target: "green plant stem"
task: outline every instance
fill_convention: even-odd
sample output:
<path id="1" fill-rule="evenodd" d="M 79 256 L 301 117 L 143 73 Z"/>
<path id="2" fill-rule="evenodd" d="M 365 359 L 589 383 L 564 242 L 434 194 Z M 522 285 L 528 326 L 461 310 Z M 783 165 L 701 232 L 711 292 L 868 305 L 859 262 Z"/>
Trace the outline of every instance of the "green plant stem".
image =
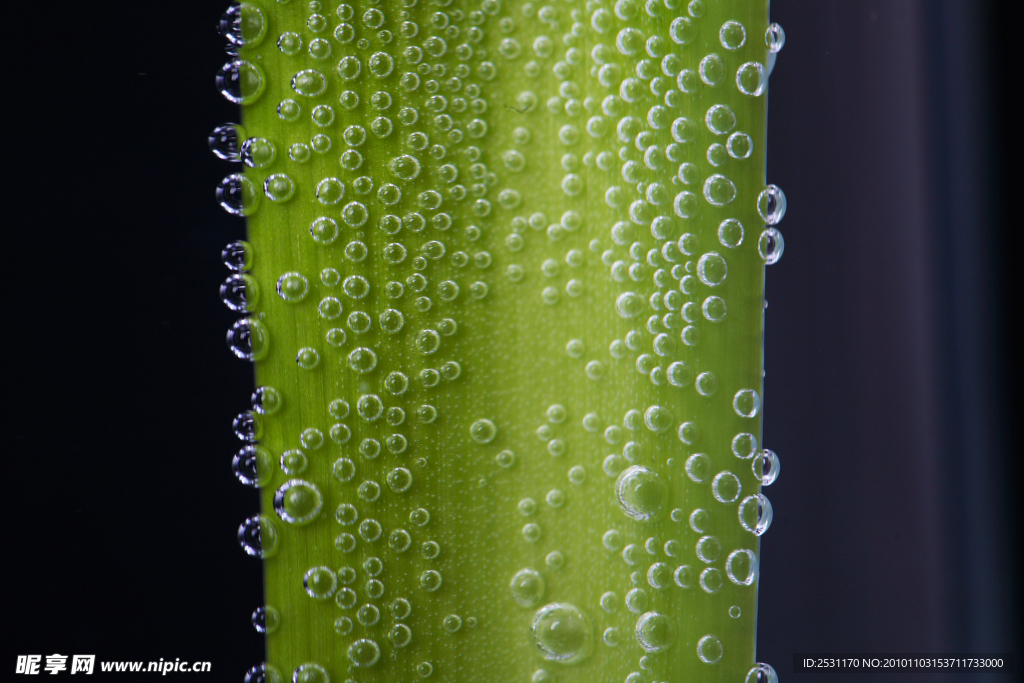
<path id="1" fill-rule="evenodd" d="M 352 18 L 323 1 L 321 32 L 306 3 L 260 1 L 266 35 L 239 55 L 262 72 L 263 90 L 242 108 L 246 134 L 269 141 L 277 151 L 270 165 L 245 171 L 261 196 L 247 216 L 259 294 L 253 314 L 267 331 L 266 354 L 255 364 L 257 383 L 280 392 L 282 408 L 261 418 L 263 448 L 273 456 L 274 469 L 262 491 L 265 546 L 276 531 L 276 554 L 264 560 L 266 600 L 281 617 L 268 639 L 268 661 L 286 677 L 303 664 L 317 664 L 334 681 L 409 681 L 421 678 L 449 681 L 742 681 L 755 660 L 756 582 L 742 586 L 729 579 L 726 560 L 738 549 L 758 553 L 758 537 L 740 525 L 738 504 L 761 489 L 750 462 L 732 453 L 737 434 L 761 437 L 760 416 L 740 417 L 732 403 L 740 390 L 762 391 L 763 267 L 757 197 L 764 187 L 766 95 L 746 96 L 735 85 L 740 64 L 766 61 L 767 1 L 707 0 L 701 17 L 690 18 L 685 4 L 617 3 L 428 2 L 354 5 Z M 708 147 L 730 137 L 710 131 L 704 117 L 712 105 L 727 105 L 752 143 L 750 156 L 709 164 Z M 274 495 L 289 480 L 308 481 L 322 496 L 322 510 L 308 525 L 289 524 L 274 510 Z M 309 596 L 302 578 L 315 567 L 354 569 L 355 579 L 321 600 Z M 715 173 L 733 181 L 736 199 L 716 207 L 703 197 L 704 182 Z M 307 68 L 323 73 L 327 87 L 316 97 L 297 94 L 291 79 Z M 302 301 L 288 302 L 276 291 L 286 273 L 300 273 L 309 284 Z M 699 79 L 688 94 L 661 67 L 669 53 Z M 275 202 L 261 190 L 272 174 L 285 174 L 294 184 L 294 197 Z M 700 61 L 712 52 L 723 59 L 724 75 L 715 87 L 699 81 Z M 310 225 L 321 216 L 336 221 L 339 235 L 329 245 L 313 240 Z M 744 46 L 725 50 L 718 32 L 727 20 L 745 26 Z M 344 183 L 344 197 L 334 205 L 317 201 L 317 186 L 331 177 Z M 720 480 L 726 503 L 716 498 L 711 479 L 723 472 L 735 474 L 742 489 L 734 496 Z M 723 219 L 743 225 L 743 243 L 728 247 L 718 235 Z M 309 461 L 304 471 L 286 475 L 277 460 L 296 449 Z M 672 40 L 670 26 L 678 16 L 691 20 L 693 36 L 685 46 Z M 559 622 L 534 620 L 544 605 L 571 604 Z M 292 144 L 315 146 L 330 138 L 330 150 L 289 157 Z M 335 120 L 321 128 L 311 118 L 316 105 L 330 105 Z M 301 37 L 301 49 L 289 56 L 277 44 L 290 31 Z M 343 503 L 355 507 L 359 521 L 343 526 L 334 516 Z M 544 583 L 510 586 L 523 569 L 536 570 Z M 320 361 L 310 370 L 296 363 L 301 349 L 314 349 Z M 401 191 L 398 203 L 384 204 L 379 193 L 387 183 Z M 355 591 L 356 606 L 343 609 L 335 599 L 343 588 Z M 295 122 L 278 115 L 286 99 L 301 107 Z M 418 159 L 418 175 L 394 165 L 402 154 Z M 355 465 L 351 480 L 334 476 L 341 457 Z M 310 56 L 316 38 L 331 48 L 325 60 Z M 320 668 L 306 667 L 298 680 L 320 683 Z M 692 209 L 673 205 L 684 190 L 695 197 Z M 411 603 L 408 617 L 390 608 L 398 597 Z M 673 135 L 673 122 L 684 116 L 695 125 Z M 696 167 L 688 185 L 679 179 L 683 162 Z M 331 316 L 329 296 L 341 302 L 341 315 Z M 732 573 L 747 577 L 739 556 Z"/>

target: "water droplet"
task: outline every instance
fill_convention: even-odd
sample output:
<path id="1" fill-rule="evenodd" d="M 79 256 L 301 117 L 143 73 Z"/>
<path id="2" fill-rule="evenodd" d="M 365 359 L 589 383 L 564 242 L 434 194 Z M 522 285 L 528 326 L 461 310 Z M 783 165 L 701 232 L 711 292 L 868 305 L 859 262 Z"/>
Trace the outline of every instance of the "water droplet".
<path id="1" fill-rule="evenodd" d="M 299 367 L 305 370 L 311 370 L 317 366 L 319 362 L 319 355 L 317 351 L 310 347 L 304 347 L 298 351 L 296 358 L 296 362 Z"/>
<path id="2" fill-rule="evenodd" d="M 620 294 L 616 301 L 616 310 L 621 317 L 626 318 L 632 318 L 639 314 L 643 309 L 645 301 L 641 296 L 633 292 L 625 292 Z"/>
<path id="3" fill-rule="evenodd" d="M 695 382 L 695 387 L 698 393 L 705 397 L 709 397 L 714 394 L 717 389 L 717 379 L 713 373 L 709 372 L 703 372 L 698 375 Z"/>
<path id="4" fill-rule="evenodd" d="M 714 496 L 719 502 L 726 503 L 731 503 L 736 501 L 740 494 L 742 487 L 738 477 L 730 472 L 724 471 L 716 475 L 712 482 L 712 491 Z"/>
<path id="5" fill-rule="evenodd" d="M 691 422 L 684 422 L 679 427 L 677 434 L 678 438 L 684 443 L 688 445 L 694 445 L 697 441 L 699 437 L 699 429 L 695 423 Z"/>
<path id="6" fill-rule="evenodd" d="M 747 62 L 739 67 L 736 74 L 736 81 L 737 89 L 742 93 L 749 96 L 757 97 L 764 93 L 768 83 L 768 75 L 764 66 L 757 62 Z"/>
<path id="7" fill-rule="evenodd" d="M 656 518 L 661 512 L 667 500 L 667 488 L 656 473 L 639 465 L 633 465 L 621 473 L 616 482 L 616 494 L 621 507 L 627 516 L 642 521 L 646 521 Z"/>
<path id="8" fill-rule="evenodd" d="M 323 566 L 310 568 L 303 577 L 303 585 L 308 595 L 316 599 L 327 599 L 334 595 L 337 588 L 337 578 L 334 572 L 330 568 Z"/>
<path id="9" fill-rule="evenodd" d="M 296 525 L 306 524 L 314 520 L 320 513 L 323 503 L 322 495 L 317 487 L 313 484 L 300 479 L 292 479 L 283 484 L 275 493 L 273 502 L 274 508 L 280 518 L 286 522 Z"/>
<path id="10" fill-rule="evenodd" d="M 513 598 L 521 607 L 533 607 L 542 599 L 545 591 L 545 582 L 539 573 L 532 569 L 522 569 L 515 574 L 511 580 L 510 589 Z"/>
<path id="11" fill-rule="evenodd" d="M 236 104 L 249 105 L 257 101 L 265 89 L 266 79 L 261 69 L 257 66 L 245 60 L 234 59 L 223 66 L 218 72 L 216 78 L 216 87 L 226 99 Z"/>
<path id="12" fill-rule="evenodd" d="M 649 430 L 658 433 L 663 432 L 670 428 L 674 420 L 673 416 L 667 409 L 660 406 L 655 405 L 648 408 L 644 415 L 644 421 Z"/>
<path id="13" fill-rule="evenodd" d="M 442 585 L 442 578 L 440 573 L 435 570 L 427 570 L 422 573 L 420 577 L 420 586 L 425 590 L 429 592 L 436 591 Z"/>
<path id="14" fill-rule="evenodd" d="M 767 27 L 765 34 L 765 44 L 771 53 L 778 53 L 783 47 L 785 43 L 785 32 L 779 23 L 772 23 Z"/>
<path id="15" fill-rule="evenodd" d="M 208 144 L 212 152 L 220 159 L 232 162 L 240 162 L 240 141 L 245 138 L 245 130 L 238 124 L 229 123 L 216 127 L 208 137 Z"/>
<path id="16" fill-rule="evenodd" d="M 332 470 L 335 478 L 342 482 L 348 482 L 355 476 L 355 465 L 349 458 L 340 458 L 334 462 Z"/>
<path id="17" fill-rule="evenodd" d="M 399 493 L 407 491 L 412 486 L 413 478 L 411 472 L 405 468 L 400 467 L 394 469 L 389 472 L 386 478 L 388 484 L 391 489 Z"/>
<path id="18" fill-rule="evenodd" d="M 470 428 L 470 435 L 473 440 L 481 444 L 486 444 L 493 441 L 497 434 L 497 428 L 491 420 L 485 419 L 481 419 L 474 422 Z"/>
<path id="19" fill-rule="evenodd" d="M 278 532 L 272 521 L 261 515 L 248 518 L 238 527 L 237 538 L 244 551 L 251 556 L 265 558 L 273 557 L 278 549 Z"/>
<path id="20" fill-rule="evenodd" d="M 652 565 L 649 569 L 647 575 L 648 584 L 653 588 L 658 589 L 662 589 L 668 586 L 672 579 L 672 570 L 667 564 L 659 562 Z M 679 543 L 670 540 L 668 543 Z"/>
<path id="21" fill-rule="evenodd" d="M 713 635 L 705 635 L 698 641 L 697 648 L 697 653 L 702 662 L 709 664 L 717 663 L 723 657 L 723 647 L 719 638 Z"/>
<path id="22" fill-rule="evenodd" d="M 696 453 L 690 456 L 686 461 L 685 466 L 685 470 L 690 479 L 697 483 L 702 483 L 708 480 L 711 474 L 712 468 L 712 464 L 710 459 L 706 454 Z"/>
<path id="23" fill-rule="evenodd" d="M 378 662 L 380 658 L 380 648 L 374 640 L 365 638 L 357 640 L 350 645 L 347 651 L 348 659 L 354 667 L 360 668 L 364 668 L 372 666 Z"/>
<path id="24" fill-rule="evenodd" d="M 703 188 L 703 196 L 709 203 L 715 206 L 724 206 L 730 203 L 735 199 L 737 191 L 734 183 L 728 178 L 720 174 L 713 174 L 705 182 Z"/>
<path id="25" fill-rule="evenodd" d="M 269 348 L 269 335 L 264 325 L 258 320 L 254 318 L 243 318 L 236 322 L 229 330 L 227 334 L 227 343 L 232 352 L 238 357 L 244 360 L 256 361 L 265 357 Z"/>
<path id="26" fill-rule="evenodd" d="M 251 215 L 258 208 L 259 194 L 255 185 L 250 179 L 241 174 L 231 174 L 223 179 L 216 189 L 216 199 L 227 212 L 233 215 Z"/>
<path id="27" fill-rule="evenodd" d="M 236 476 L 243 485 L 254 487 L 261 487 L 268 484 L 273 474 L 273 460 L 270 452 L 262 447 L 254 445 L 246 445 L 234 457 L 232 463 L 232 469 Z"/>
<path id="28" fill-rule="evenodd" d="M 272 633 L 277 629 L 280 624 L 280 615 L 277 609 L 270 606 L 260 606 L 255 609 L 251 617 L 251 621 L 256 631 L 261 634 Z"/>
<path id="29" fill-rule="evenodd" d="M 316 188 L 316 198 L 321 204 L 328 205 L 334 205 L 341 201 L 345 192 L 345 186 L 338 178 L 327 178 L 320 181 Z"/>
<path id="30" fill-rule="evenodd" d="M 777 262 L 782 256 L 784 249 L 784 242 L 783 237 L 780 231 L 773 227 L 770 227 L 761 233 L 758 244 L 758 250 L 767 265 L 771 265 Z"/>
<path id="31" fill-rule="evenodd" d="M 402 529 L 398 529 L 390 533 L 388 541 L 389 547 L 396 552 L 400 553 L 406 551 L 411 546 L 411 537 L 408 532 Z"/>
<path id="32" fill-rule="evenodd" d="M 778 683 L 778 677 L 776 672 L 769 664 L 763 663 L 756 663 L 747 673 L 744 683 Z"/>
<path id="33" fill-rule="evenodd" d="M 672 620 L 668 616 L 653 612 L 646 612 L 636 622 L 635 636 L 641 647 L 648 652 L 659 652 L 669 648 L 675 640 L 676 630 Z"/>
<path id="34" fill-rule="evenodd" d="M 533 638 L 545 659 L 566 664 L 574 664 L 586 658 L 593 646 L 593 629 L 587 617 L 576 607 L 567 603 L 552 603 L 538 610 L 532 621 L 532 630 Z"/>
<path id="35" fill-rule="evenodd" d="M 711 536 L 704 536 L 696 543 L 696 553 L 699 559 L 706 563 L 710 563 L 716 561 L 720 555 L 722 550 L 721 543 L 717 537 Z"/>
<path id="36" fill-rule="evenodd" d="M 732 20 L 724 22 L 719 32 L 719 40 L 722 46 L 728 50 L 737 50 L 745 44 L 746 38 L 746 31 L 742 24 Z"/>
<path id="37" fill-rule="evenodd" d="M 727 306 L 725 302 L 721 297 L 715 296 L 708 296 L 702 304 L 702 311 L 706 319 L 712 322 L 720 322 L 725 319 L 727 312 Z"/>
<path id="38" fill-rule="evenodd" d="M 693 586 L 694 580 L 692 568 L 688 565 L 682 565 L 677 567 L 673 575 L 673 579 L 677 586 L 685 589 Z"/>
<path id="39" fill-rule="evenodd" d="M 669 34 L 671 39 L 676 43 L 680 45 L 686 45 L 692 42 L 696 34 L 696 27 L 694 23 L 691 19 L 684 17 L 680 17 L 673 20 L 669 28 Z"/>
<path id="40" fill-rule="evenodd" d="M 649 595 L 643 588 L 633 588 L 626 594 L 625 603 L 627 607 L 631 612 L 638 613 L 645 612 L 649 604 Z"/>
<path id="41" fill-rule="evenodd" d="M 772 506 L 765 495 L 759 493 L 745 497 L 738 507 L 739 520 L 742 527 L 758 536 L 764 534 L 771 525 L 773 514 Z"/>
<path id="42" fill-rule="evenodd" d="M 754 389 L 740 389 L 735 395 L 733 401 L 734 412 L 741 417 L 752 418 L 758 414 L 761 404 L 759 395 Z"/>
<path id="43" fill-rule="evenodd" d="M 780 462 L 778 457 L 772 450 L 764 449 L 756 456 L 752 462 L 752 467 L 755 478 L 761 481 L 763 486 L 771 485 L 778 477 L 780 470 Z"/>
<path id="44" fill-rule="evenodd" d="M 719 55 L 712 53 L 704 57 L 701 61 L 698 68 L 701 80 L 706 84 L 710 86 L 717 86 L 725 77 L 726 71 L 724 62 Z"/>
<path id="45" fill-rule="evenodd" d="M 728 133 L 736 126 L 736 117 L 734 113 L 728 106 L 720 104 L 714 104 L 706 111 L 705 121 L 707 128 L 713 133 L 717 135 L 723 135 Z"/>
<path id="46" fill-rule="evenodd" d="M 758 195 L 757 206 L 758 212 L 766 223 L 771 226 L 777 225 L 782 219 L 786 213 L 787 203 L 784 192 L 777 185 L 769 185 Z"/>

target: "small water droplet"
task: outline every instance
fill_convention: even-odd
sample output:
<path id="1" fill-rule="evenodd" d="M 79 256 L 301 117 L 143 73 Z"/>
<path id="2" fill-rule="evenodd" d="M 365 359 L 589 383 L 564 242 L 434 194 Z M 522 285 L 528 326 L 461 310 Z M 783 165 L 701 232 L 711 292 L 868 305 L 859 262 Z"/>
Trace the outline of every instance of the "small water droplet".
<path id="1" fill-rule="evenodd" d="M 522 569 L 515 574 L 511 580 L 510 589 L 513 598 L 521 607 L 532 607 L 542 600 L 545 590 L 545 582 L 539 573 L 532 569 Z"/>

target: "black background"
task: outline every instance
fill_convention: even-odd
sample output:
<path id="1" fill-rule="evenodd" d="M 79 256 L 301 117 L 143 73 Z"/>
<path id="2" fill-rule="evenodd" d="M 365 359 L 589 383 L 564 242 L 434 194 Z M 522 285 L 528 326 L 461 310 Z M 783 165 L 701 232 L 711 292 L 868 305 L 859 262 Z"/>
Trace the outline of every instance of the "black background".
<path id="1" fill-rule="evenodd" d="M 789 37 L 771 80 L 768 178 L 787 191 L 786 253 L 767 277 L 765 445 L 780 453 L 783 475 L 767 492 L 775 507 L 775 524 L 762 541 L 758 656 L 778 668 L 781 680 L 846 678 L 840 674 L 791 674 L 792 652 L 992 652 L 1016 648 L 1020 620 L 1015 488 L 1019 477 L 1020 343 L 1012 336 L 1020 289 L 1015 278 L 1020 246 L 1015 152 L 1011 23 L 980 2 L 775 1 L 772 15 Z M 251 393 L 251 367 L 230 356 L 223 335 L 234 318 L 217 299 L 222 245 L 243 236 L 244 225 L 217 207 L 212 190 L 230 168 L 208 153 L 206 135 L 238 112 L 213 89 L 213 75 L 225 58 L 214 26 L 223 7 L 210 3 L 56 3 L 5 8 L 3 247 L 4 279 L 2 406 L 4 453 L 4 670 L 12 672 L 16 654 L 97 654 L 99 659 L 212 660 L 214 680 L 237 681 L 262 655 L 262 642 L 247 620 L 262 594 L 259 562 L 243 555 L 233 537 L 238 523 L 257 509 L 257 497 L 236 484 L 228 464 L 238 445 L 229 426 Z"/>

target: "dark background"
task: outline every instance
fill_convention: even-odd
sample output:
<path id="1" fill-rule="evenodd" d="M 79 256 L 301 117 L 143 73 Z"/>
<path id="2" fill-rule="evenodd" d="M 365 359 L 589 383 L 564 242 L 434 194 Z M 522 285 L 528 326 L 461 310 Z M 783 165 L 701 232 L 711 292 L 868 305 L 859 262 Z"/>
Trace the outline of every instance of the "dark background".
<path id="1" fill-rule="evenodd" d="M 772 16 L 789 36 L 771 80 L 768 179 L 787 191 L 786 254 L 767 274 L 765 445 L 781 454 L 782 475 L 769 490 L 776 521 L 763 540 L 758 654 L 788 680 L 849 679 L 848 674 L 792 674 L 793 652 L 987 652 L 1015 650 L 1020 632 L 1018 521 L 1020 370 L 1012 324 L 1018 312 L 1019 188 L 1011 168 L 1018 137 L 1009 102 L 1020 81 L 1011 63 L 1012 23 L 981 2 L 954 1 L 775 0 Z M 257 509 L 257 497 L 236 483 L 227 464 L 238 446 L 229 422 L 248 401 L 252 367 L 229 356 L 223 334 L 234 318 L 217 299 L 222 245 L 243 236 L 244 225 L 217 207 L 212 190 L 229 168 L 208 152 L 208 131 L 238 114 L 212 87 L 224 44 L 212 29 L 223 7 L 216 3 L 56 3 L 5 9 L 4 266 L 2 434 L 6 435 L 4 517 L 4 671 L 13 671 L 15 654 L 94 653 L 101 658 L 211 660 L 216 680 L 237 681 L 262 655 L 262 642 L 247 621 L 261 594 L 259 562 L 243 555 L 233 538 L 238 523 Z M 969 680 L 945 673 L 916 679 Z"/>

